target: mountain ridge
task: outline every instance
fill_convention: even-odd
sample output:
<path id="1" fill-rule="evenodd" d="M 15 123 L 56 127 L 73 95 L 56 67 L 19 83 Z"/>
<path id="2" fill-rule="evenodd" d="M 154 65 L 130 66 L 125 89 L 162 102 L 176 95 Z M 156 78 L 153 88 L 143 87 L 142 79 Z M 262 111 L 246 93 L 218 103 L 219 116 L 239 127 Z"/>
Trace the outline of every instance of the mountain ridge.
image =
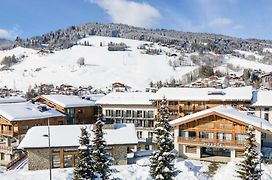
<path id="1" fill-rule="evenodd" d="M 248 51 L 262 51 L 263 48 L 272 48 L 272 40 L 265 40 L 250 38 L 252 39 L 244 39 L 236 37 L 218 34 L 207 33 L 185 32 L 175 30 L 161 29 L 149 29 L 122 24 L 108 23 L 110 24 L 98 23 L 85 23 L 87 24 L 73 25 L 65 29 L 60 29 L 43 34 L 39 36 L 35 36 L 25 39 L 18 37 L 16 39 L 8 48 L 19 46 L 36 49 L 50 49 L 57 50 L 70 48 L 80 39 L 84 38 L 89 35 L 112 37 L 117 37 L 129 39 L 140 40 L 160 43 L 170 45 L 174 45 L 184 49 L 188 52 L 202 51 L 206 49 L 210 51 L 214 51 L 219 54 L 225 54 L 232 53 L 236 49 Z M 204 47 L 203 44 L 207 44 L 208 48 Z"/>

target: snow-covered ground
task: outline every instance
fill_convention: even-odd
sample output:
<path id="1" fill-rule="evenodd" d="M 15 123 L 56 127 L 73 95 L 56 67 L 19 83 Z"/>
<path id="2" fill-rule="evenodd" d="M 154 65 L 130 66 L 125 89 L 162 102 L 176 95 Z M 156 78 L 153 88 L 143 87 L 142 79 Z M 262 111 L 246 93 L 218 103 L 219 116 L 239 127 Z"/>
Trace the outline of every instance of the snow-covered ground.
<path id="1" fill-rule="evenodd" d="M 185 160 L 178 157 L 175 161 L 175 166 L 178 170 L 178 175 L 174 178 L 177 180 L 181 179 L 192 180 L 210 180 L 208 179 L 217 180 L 238 180 L 237 175 L 235 171 L 237 168 L 236 164 L 239 162 L 230 162 L 227 164 L 221 164 L 213 177 L 206 176 L 210 163 L 208 162 L 193 160 Z M 118 178 L 124 180 L 151 180 L 149 173 L 149 167 L 147 162 L 149 158 L 146 157 L 136 160 L 136 164 L 126 165 L 113 166 L 112 169 L 113 169 L 112 178 Z M 6 171 L 0 168 L 0 179 L 3 180 L 49 180 L 49 170 L 33 171 L 27 171 L 27 164 L 23 169 Z M 72 180 L 73 176 L 73 168 L 67 168 L 65 169 L 52 169 L 52 176 L 54 180 Z M 262 168 L 264 171 L 262 176 L 262 180 L 272 180 L 272 165 L 262 164 Z"/>
<path id="2" fill-rule="evenodd" d="M 175 160 L 175 165 L 179 172 L 175 179 L 180 180 L 178 179 L 196 180 L 200 179 L 201 180 L 205 180 L 209 177 L 203 172 L 206 172 L 208 168 L 209 163 L 200 161 L 190 160 L 186 160 L 179 158 Z M 148 161 L 148 157 L 144 157 L 136 160 L 136 164 L 127 165 L 123 165 L 113 166 L 112 169 L 113 169 L 112 178 L 119 178 L 123 180 L 144 180 L 151 179 L 149 175 L 149 167 L 147 164 L 137 163 L 139 161 Z M 6 171 L 0 169 L 0 179 L 7 180 L 49 180 L 49 170 L 31 171 L 27 171 L 27 164 L 23 169 Z M 73 168 L 67 168 L 65 169 L 52 169 L 52 176 L 54 180 L 73 180 Z"/>
<path id="3" fill-rule="evenodd" d="M 58 85 L 65 83 L 76 86 L 85 85 L 83 86 L 91 85 L 97 88 L 102 88 L 110 86 L 113 82 L 121 82 L 133 87 L 133 88 L 142 90 L 148 86 L 151 81 L 162 81 L 169 80 L 172 78 L 180 79 L 182 75 L 188 73 L 197 67 L 195 66 L 184 66 L 173 70 L 173 68 L 168 65 L 169 57 L 164 54 L 160 55 L 152 55 L 142 54 L 141 50 L 137 49 L 138 46 L 147 42 L 126 39 L 94 36 L 90 36 L 79 41 L 83 42 L 87 41 L 93 46 L 86 46 L 76 45 L 69 49 L 54 52 L 53 54 L 41 54 L 34 50 L 20 47 L 7 51 L 0 51 L 0 60 L 5 56 L 10 56 L 14 53 L 18 58 L 22 55 L 26 56 L 23 61 L 12 66 L 14 70 L 10 71 L 0 71 L 0 86 L 6 85 L 11 88 L 15 87 L 15 88 L 26 91 L 30 85 L 45 83 L 52 83 Z M 128 51 L 108 51 L 107 43 L 112 42 L 118 43 L 123 42 L 129 46 Z M 77 63 L 77 61 L 80 57 L 84 57 L 86 65 L 80 67 Z M 100 42 L 104 45 L 100 48 Z"/>
<path id="4" fill-rule="evenodd" d="M 227 55 L 225 58 L 226 63 L 232 64 L 237 67 L 253 69 L 260 69 L 266 72 L 271 72 L 272 68 L 272 65 L 269 65 L 261 63 L 254 61 L 247 60 L 245 59 L 232 56 Z"/>

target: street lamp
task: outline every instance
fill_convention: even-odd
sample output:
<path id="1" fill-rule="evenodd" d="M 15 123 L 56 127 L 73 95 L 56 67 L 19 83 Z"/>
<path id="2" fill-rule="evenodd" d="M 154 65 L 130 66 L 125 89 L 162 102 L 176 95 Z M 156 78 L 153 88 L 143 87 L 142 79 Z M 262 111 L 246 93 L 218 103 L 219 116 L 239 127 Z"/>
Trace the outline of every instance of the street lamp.
<path id="1" fill-rule="evenodd" d="M 47 134 L 43 135 L 44 137 L 48 137 L 48 148 L 49 162 L 49 174 L 50 180 L 52 180 L 52 167 L 51 156 L 52 158 L 51 151 L 50 136 L 50 122 L 48 117 L 48 125 Z"/>

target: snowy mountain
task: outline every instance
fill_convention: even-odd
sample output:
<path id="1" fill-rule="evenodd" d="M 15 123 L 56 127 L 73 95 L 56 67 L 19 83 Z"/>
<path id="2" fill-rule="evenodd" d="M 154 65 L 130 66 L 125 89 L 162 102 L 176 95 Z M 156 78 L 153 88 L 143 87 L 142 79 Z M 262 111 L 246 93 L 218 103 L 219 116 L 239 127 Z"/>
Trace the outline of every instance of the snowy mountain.
<path id="1" fill-rule="evenodd" d="M 19 47 L 10 50 L 0 51 L 0 59 L 14 54 L 17 57 L 23 57 L 19 62 L 11 66 L 9 70 L 0 71 L 0 86 L 8 86 L 8 87 L 26 91 L 31 86 L 35 84 L 47 83 L 48 84 L 52 83 L 56 85 L 64 84 L 68 84 L 76 86 L 86 86 L 90 85 L 97 88 L 103 88 L 111 86 L 112 83 L 116 82 L 120 82 L 137 89 L 143 90 L 151 81 L 168 80 L 172 78 L 179 79 L 183 75 L 197 68 L 197 66 L 184 66 L 174 69 L 168 64 L 169 59 L 174 58 L 167 56 L 164 52 L 160 55 L 153 55 L 143 54 L 141 50 L 137 48 L 138 46 L 148 42 L 118 38 L 94 36 L 90 36 L 77 42 L 77 44 L 83 44 L 87 42 L 89 46 L 79 45 L 75 45 L 71 48 L 52 52 L 54 53 L 48 53 L 31 49 Z M 128 47 L 126 51 L 108 51 L 108 42 L 119 43 L 124 42 Z M 85 66 L 80 66 L 76 61 L 81 57 L 85 58 Z M 173 50 L 165 47 L 159 47 L 169 52 Z"/>
<path id="2" fill-rule="evenodd" d="M 0 86 L 5 86 L 16 89 L 26 91 L 35 85 L 46 84 L 52 84 L 56 85 L 67 84 L 75 86 L 91 86 L 95 88 L 107 89 L 110 88 L 112 83 L 120 82 L 132 87 L 135 90 L 144 90 L 151 82 L 176 80 L 181 81 L 188 77 L 197 76 L 196 72 L 199 66 L 205 64 L 215 67 L 215 69 L 225 72 L 233 71 L 240 75 L 242 74 L 244 68 L 262 69 L 265 72 L 271 72 L 272 65 L 262 63 L 262 59 L 264 59 L 264 55 L 260 55 L 256 52 L 238 50 L 234 50 L 235 55 L 229 54 L 216 54 L 212 52 L 206 52 L 204 55 L 196 52 L 194 53 L 183 52 L 175 47 L 171 46 L 166 46 L 162 44 L 121 38 L 94 36 L 89 36 L 79 40 L 70 48 L 56 51 L 42 50 L 36 50 L 28 48 L 18 47 L 8 50 L 0 51 L 0 60 L 5 57 L 14 55 L 18 58 L 17 62 L 6 69 L 2 63 L 0 74 Z M 112 42 L 113 44 L 124 43 L 127 47 L 125 51 L 109 51 L 107 45 Z M 85 65 L 81 66 L 77 63 L 79 58 L 84 58 Z M 150 51 L 155 50 L 156 54 L 145 54 L 146 49 Z M 194 62 L 192 57 L 198 55 L 198 62 Z M 147 48 L 141 48 L 145 44 Z M 233 66 L 229 70 L 229 64 Z"/>

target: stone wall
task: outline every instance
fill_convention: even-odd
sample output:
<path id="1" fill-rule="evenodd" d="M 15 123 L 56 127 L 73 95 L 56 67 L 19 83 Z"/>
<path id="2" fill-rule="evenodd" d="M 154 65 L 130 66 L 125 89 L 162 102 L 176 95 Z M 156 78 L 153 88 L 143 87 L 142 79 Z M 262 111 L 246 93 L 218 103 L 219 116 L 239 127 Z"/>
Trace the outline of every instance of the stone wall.
<path id="1" fill-rule="evenodd" d="M 28 155 L 28 169 L 31 170 L 36 170 L 49 169 L 49 158 L 48 149 L 32 149 L 27 151 Z"/>
<path id="2" fill-rule="evenodd" d="M 127 163 L 127 146 L 125 145 L 119 145 L 117 146 L 112 146 L 112 151 L 111 151 L 113 159 L 113 164 L 116 165 L 126 165 Z"/>

